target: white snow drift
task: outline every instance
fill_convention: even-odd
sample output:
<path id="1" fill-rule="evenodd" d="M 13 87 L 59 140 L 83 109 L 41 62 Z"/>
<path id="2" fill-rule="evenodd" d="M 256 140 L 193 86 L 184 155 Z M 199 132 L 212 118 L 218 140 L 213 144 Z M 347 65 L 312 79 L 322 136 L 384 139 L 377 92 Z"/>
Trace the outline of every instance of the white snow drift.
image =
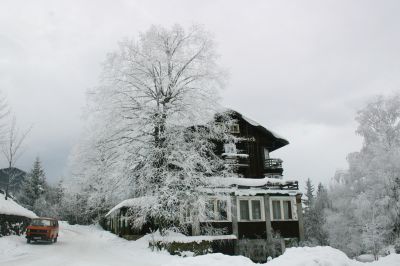
<path id="1" fill-rule="evenodd" d="M 0 214 L 13 215 L 22 216 L 30 218 L 37 218 L 36 214 L 29 210 L 21 206 L 14 201 L 10 198 L 6 199 L 5 201 L 4 195 L 0 193 Z"/>
<path id="2" fill-rule="evenodd" d="M 148 236 L 136 241 L 127 241 L 116 236 L 95 226 L 82 226 L 76 225 L 72 226 L 62 222 L 59 243 L 52 244 L 42 243 L 27 245 L 24 236 L 9 236 L 0 238 L 0 265 L 17 266 L 27 265 L 34 266 L 49 266 L 60 265 L 83 266 L 93 265 L 100 266 L 122 266 L 126 265 L 149 266 L 225 266 L 258 266 L 246 257 L 239 256 L 230 256 L 219 254 L 211 254 L 202 256 L 185 258 L 170 255 L 165 252 L 152 252 L 148 247 L 148 241 L 152 238 Z M 400 255 L 393 254 L 386 257 L 377 262 L 369 263 L 362 263 L 349 259 L 344 253 L 329 247 L 321 247 L 307 248 L 292 248 L 287 250 L 285 254 L 265 264 L 267 266 L 400 266 Z"/>

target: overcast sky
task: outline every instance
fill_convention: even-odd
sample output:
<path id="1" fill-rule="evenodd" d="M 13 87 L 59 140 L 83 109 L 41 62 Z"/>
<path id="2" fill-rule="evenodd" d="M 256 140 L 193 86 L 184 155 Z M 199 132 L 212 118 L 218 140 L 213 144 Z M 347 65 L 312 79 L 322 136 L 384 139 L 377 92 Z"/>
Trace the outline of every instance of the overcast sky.
<path id="1" fill-rule="evenodd" d="M 187 1 L 134 1 L 100 0 L 86 1 L 10 1 L 0 0 L 0 89 L 6 94 L 21 127 L 26 128 L 33 124 L 33 129 L 26 142 L 26 151 L 17 164 L 22 169 L 29 170 L 35 157 L 39 156 L 42 160 L 49 180 L 54 181 L 65 175 L 68 155 L 83 126 L 82 109 L 85 104 L 85 90 L 97 85 L 102 62 L 108 52 L 115 50 L 118 41 L 125 37 L 133 37 L 153 24 L 168 26 L 177 23 L 187 26 L 194 24 L 202 24 L 213 33 L 221 56 L 219 63 L 230 71 L 230 81 L 226 89 L 222 92 L 223 104 L 240 112 L 284 136 L 290 141 L 289 145 L 270 155 L 284 159 L 285 177 L 302 181 L 309 177 L 316 182 L 328 182 L 337 169 L 347 168 L 346 154 L 360 149 L 361 139 L 355 135 L 356 124 L 354 118 L 356 113 L 373 95 L 390 93 L 400 89 L 400 1 L 319 1 L 264 1 Z"/>

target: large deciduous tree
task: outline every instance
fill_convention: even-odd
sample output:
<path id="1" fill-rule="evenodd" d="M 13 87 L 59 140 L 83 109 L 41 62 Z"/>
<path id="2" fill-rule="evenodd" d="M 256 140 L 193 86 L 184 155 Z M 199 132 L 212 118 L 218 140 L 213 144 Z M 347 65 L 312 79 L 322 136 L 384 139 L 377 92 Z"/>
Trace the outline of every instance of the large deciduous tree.
<path id="1" fill-rule="evenodd" d="M 213 122 L 215 113 L 219 111 L 218 98 L 218 90 L 222 88 L 224 73 L 218 65 L 213 40 L 203 28 L 194 26 L 186 30 L 177 24 L 169 29 L 154 25 L 147 31 L 141 34 L 138 40 L 125 40 L 120 42 L 118 50 L 109 54 L 104 65 L 104 71 L 101 85 L 89 93 L 90 111 L 89 119 L 93 126 L 90 130 L 88 141 L 90 149 L 83 149 L 84 156 L 92 161 L 80 168 L 83 180 L 92 175 L 90 188 L 104 195 L 111 195 L 110 190 L 135 197 L 151 198 L 151 204 L 144 204 L 132 214 L 135 225 L 140 226 L 142 222 L 151 221 L 162 229 L 173 227 L 179 218 L 182 208 L 189 206 L 194 209 L 204 207 L 204 202 L 199 195 L 198 188 L 206 185 L 205 181 L 207 176 L 228 174 L 222 160 L 214 154 L 214 146 L 212 141 L 223 141 L 231 138 L 223 126 L 230 123 L 228 117 L 220 117 L 221 122 L 217 125 Z M 95 178 L 99 178 L 96 185 L 92 186 Z M 94 173 L 106 173 L 98 175 Z"/>
<path id="2" fill-rule="evenodd" d="M 379 96 L 369 103 L 363 109 L 358 112 L 356 119 L 359 124 L 356 132 L 364 139 L 362 150 L 348 155 L 349 169 L 346 171 L 338 172 L 335 177 L 336 182 L 331 191 L 333 209 L 328 216 L 328 221 L 330 232 L 331 244 L 342 247 L 349 255 L 356 255 L 362 252 L 371 252 L 377 257 L 380 248 L 386 244 L 393 243 L 400 235 L 399 219 L 400 215 L 399 193 L 400 167 L 400 96 L 396 94 L 388 97 Z M 344 227 L 353 234 L 345 235 L 346 239 L 337 239 L 338 226 Z M 353 243 L 352 246 L 343 247 L 344 243 Z M 338 216 L 344 222 L 336 223 Z"/>
<path id="3" fill-rule="evenodd" d="M 18 176 L 18 171 L 15 170 L 15 165 L 17 161 L 23 153 L 23 145 L 26 138 L 30 130 L 22 131 L 18 128 L 15 117 L 13 117 L 5 133 L 5 138 L 1 146 L 1 150 L 3 157 L 7 163 L 7 168 L 3 169 L 5 173 L 7 178 L 5 186 L 5 199 L 7 199 L 9 195 L 9 191 L 14 182 Z"/>

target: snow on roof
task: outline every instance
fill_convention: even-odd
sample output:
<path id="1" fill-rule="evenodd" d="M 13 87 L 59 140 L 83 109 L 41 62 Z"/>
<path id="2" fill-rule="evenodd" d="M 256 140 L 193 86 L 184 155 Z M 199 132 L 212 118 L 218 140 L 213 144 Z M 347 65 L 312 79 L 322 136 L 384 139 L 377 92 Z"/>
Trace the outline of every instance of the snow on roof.
<path id="1" fill-rule="evenodd" d="M 204 188 L 200 190 L 205 193 L 212 194 L 218 193 L 219 194 L 229 194 L 233 193 L 236 196 L 249 196 L 273 194 L 286 195 L 292 196 L 301 195 L 302 193 L 298 190 L 290 189 L 292 190 L 284 189 L 267 189 L 251 188 L 247 189 L 227 188 Z"/>
<path id="2" fill-rule="evenodd" d="M 247 154 L 230 153 L 222 153 L 221 156 L 232 157 L 247 158 L 250 156 Z"/>
<path id="3" fill-rule="evenodd" d="M 279 185 L 287 185 L 293 183 L 297 181 L 292 180 L 283 180 L 275 178 L 270 178 L 266 177 L 257 179 L 253 178 L 249 178 L 229 177 L 212 177 L 208 179 L 210 185 L 218 186 L 227 187 L 235 185 L 240 186 L 257 187 Z"/>
<path id="4" fill-rule="evenodd" d="M 107 216 L 111 214 L 113 212 L 121 208 L 126 207 L 142 206 L 154 203 L 155 201 L 155 197 L 137 197 L 139 198 L 135 198 L 127 199 L 121 202 L 111 209 L 106 215 Z"/>
<path id="5" fill-rule="evenodd" d="M 23 216 L 29 218 L 35 218 L 39 217 L 36 214 L 29 210 L 23 207 L 14 201 L 13 199 L 9 198 L 6 201 L 4 194 L 0 193 L 0 214 Z"/>
<path id="6" fill-rule="evenodd" d="M 271 130 L 261 125 L 255 121 L 241 114 L 242 118 L 249 123 L 254 126 L 257 126 L 265 128 L 267 130 L 276 138 L 282 139 L 287 141 L 286 138 L 283 137 Z"/>

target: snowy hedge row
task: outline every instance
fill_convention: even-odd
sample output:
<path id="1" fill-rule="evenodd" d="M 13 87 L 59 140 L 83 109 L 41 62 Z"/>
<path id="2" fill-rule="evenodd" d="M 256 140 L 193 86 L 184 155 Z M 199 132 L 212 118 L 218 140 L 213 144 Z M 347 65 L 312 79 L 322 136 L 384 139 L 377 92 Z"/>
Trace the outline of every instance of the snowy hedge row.
<path id="1" fill-rule="evenodd" d="M 30 218 L 25 217 L 21 216 L 13 215 L 0 214 L 0 237 L 4 236 L 13 235 L 20 235 L 25 233 L 26 228 L 30 221 Z"/>
<path id="2" fill-rule="evenodd" d="M 223 240 L 209 240 L 186 242 L 187 241 L 181 242 L 175 241 L 171 242 L 167 241 L 149 241 L 149 245 L 151 249 L 156 250 L 164 250 L 168 251 L 172 255 L 178 255 L 185 256 L 186 254 L 190 254 L 195 256 L 199 255 L 203 255 L 211 253 L 216 253 L 218 252 L 230 255 L 234 255 L 234 239 L 227 239 Z"/>

